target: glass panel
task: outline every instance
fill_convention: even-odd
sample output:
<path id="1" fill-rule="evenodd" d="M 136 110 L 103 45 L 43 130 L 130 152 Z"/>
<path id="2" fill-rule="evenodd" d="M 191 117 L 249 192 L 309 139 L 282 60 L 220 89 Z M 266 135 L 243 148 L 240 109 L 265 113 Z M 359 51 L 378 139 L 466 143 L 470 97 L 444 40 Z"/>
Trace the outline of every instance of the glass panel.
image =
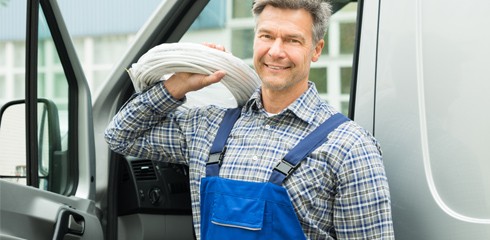
<path id="1" fill-rule="evenodd" d="M 240 58 L 244 58 L 244 59 L 253 57 L 253 49 L 254 33 L 253 29 L 235 29 L 237 30 L 232 30 L 232 53 L 236 56 Z"/>
<path id="2" fill-rule="evenodd" d="M 328 91 L 327 85 L 328 86 L 327 81 L 328 83 L 327 76 L 327 69 L 325 68 L 311 68 L 310 71 L 310 81 L 314 82 L 319 93 L 327 93 Z"/>
<path id="3" fill-rule="evenodd" d="M 341 68 L 341 93 L 344 94 L 349 94 L 351 89 L 352 69 L 352 67 L 345 67 Z"/>
<path id="4" fill-rule="evenodd" d="M 233 0 L 232 7 L 232 18 L 250 18 L 252 17 L 252 13 L 251 11 L 253 3 L 253 0 Z"/>
<path id="5" fill-rule="evenodd" d="M 54 76 L 54 83 L 51 87 L 53 91 L 51 91 L 55 94 L 53 95 L 54 99 L 62 99 L 60 103 L 64 103 L 67 102 L 68 98 L 68 88 L 66 76 L 62 73 L 55 73 Z"/>
<path id="6" fill-rule="evenodd" d="M 14 77 L 14 81 L 13 92 L 14 94 L 13 99 L 23 99 L 25 94 L 25 74 L 23 73 L 19 73 L 21 74 L 15 74 Z"/>
<path id="7" fill-rule="evenodd" d="M 38 68 L 42 68 L 46 66 L 46 60 L 45 62 L 46 54 L 46 48 L 42 46 L 38 46 Z"/>
<path id="8" fill-rule="evenodd" d="M 22 99 L 25 94 L 24 84 L 25 60 L 25 51 L 26 17 L 27 1 L 4 0 L 0 0 L 0 104 L 1 107 L 8 102 L 15 100 Z M 25 108 L 21 106 L 12 111 L 12 118 L 3 120 L 0 127 L 0 179 L 22 184 L 26 184 L 25 137 L 25 122 L 24 124 Z M 1 136 L 8 136 L 4 138 Z"/>
<path id="9" fill-rule="evenodd" d="M 25 104 L 18 104 L 16 105 L 12 105 L 2 113 L 0 133 L 0 144 L 1 148 L 0 155 L 0 174 L 3 180 L 26 185 L 26 164 L 25 117 Z"/>
<path id="10" fill-rule="evenodd" d="M 355 38 L 356 26 L 355 22 L 353 23 L 340 23 L 340 53 L 343 54 L 353 54 L 354 50 L 355 42 Z"/>
<path id="11" fill-rule="evenodd" d="M 38 73 L 38 91 L 37 89 L 38 96 L 45 96 L 47 95 L 45 85 L 46 87 L 46 78 L 45 74 L 41 73 Z"/>
<path id="12" fill-rule="evenodd" d="M 341 103 L 341 107 L 340 111 L 344 114 L 347 115 L 349 111 L 349 102 L 347 101 L 342 101 Z"/>
<path id="13" fill-rule="evenodd" d="M 328 55 L 330 53 L 329 46 L 329 42 L 328 33 L 326 33 L 323 39 L 324 39 L 325 43 L 323 50 L 322 48 L 322 53 L 320 54 L 324 55 Z"/>

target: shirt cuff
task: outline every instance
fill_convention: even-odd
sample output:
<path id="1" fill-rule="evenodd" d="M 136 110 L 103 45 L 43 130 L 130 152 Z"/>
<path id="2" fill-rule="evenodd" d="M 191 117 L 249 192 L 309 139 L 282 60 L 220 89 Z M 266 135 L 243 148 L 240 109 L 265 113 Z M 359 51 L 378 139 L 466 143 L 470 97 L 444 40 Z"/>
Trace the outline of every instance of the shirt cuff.
<path id="1" fill-rule="evenodd" d="M 163 81 L 161 81 L 153 86 L 143 93 L 142 92 L 143 103 L 145 103 L 156 112 L 161 113 L 167 112 L 176 108 L 180 106 L 185 103 L 186 97 L 179 99 L 175 99 L 164 86 Z"/>

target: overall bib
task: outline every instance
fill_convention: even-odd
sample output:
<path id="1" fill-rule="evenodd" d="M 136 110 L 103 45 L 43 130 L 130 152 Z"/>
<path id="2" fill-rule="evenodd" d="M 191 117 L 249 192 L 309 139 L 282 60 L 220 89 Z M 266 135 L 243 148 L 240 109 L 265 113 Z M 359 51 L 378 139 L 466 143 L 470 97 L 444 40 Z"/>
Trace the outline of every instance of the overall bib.
<path id="1" fill-rule="evenodd" d="M 241 240 L 256 239 L 290 239 L 295 240 L 306 239 L 286 190 L 282 185 L 283 181 L 296 169 L 304 158 L 327 140 L 328 133 L 349 119 L 341 114 L 336 114 L 328 119 L 293 148 L 274 169 L 268 182 L 251 182 L 220 178 L 219 173 L 220 164 L 224 156 L 226 140 L 235 122 L 240 116 L 241 109 L 230 109 L 226 113 L 218 131 L 217 136 L 213 143 L 209 160 L 206 167 L 206 177 L 201 179 L 201 239 L 205 240 L 214 239 L 237 239 Z"/>

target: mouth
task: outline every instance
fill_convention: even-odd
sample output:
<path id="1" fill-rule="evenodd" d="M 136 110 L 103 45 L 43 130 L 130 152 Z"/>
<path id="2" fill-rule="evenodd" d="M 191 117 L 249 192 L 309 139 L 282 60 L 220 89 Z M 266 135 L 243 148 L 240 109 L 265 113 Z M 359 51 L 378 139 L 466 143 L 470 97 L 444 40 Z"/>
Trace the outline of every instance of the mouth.
<path id="1" fill-rule="evenodd" d="M 286 66 L 282 66 L 272 65 L 264 63 L 265 66 L 270 69 L 275 70 L 284 70 L 289 68 L 288 66 L 284 67 Z"/>

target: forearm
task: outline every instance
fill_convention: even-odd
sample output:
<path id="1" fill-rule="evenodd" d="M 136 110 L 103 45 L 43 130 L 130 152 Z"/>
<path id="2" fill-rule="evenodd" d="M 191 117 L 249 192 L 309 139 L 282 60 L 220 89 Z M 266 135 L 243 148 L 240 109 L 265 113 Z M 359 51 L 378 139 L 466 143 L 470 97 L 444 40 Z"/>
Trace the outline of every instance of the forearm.
<path id="1" fill-rule="evenodd" d="M 111 149 L 117 152 L 125 155 L 143 157 L 155 157 L 156 153 L 153 138 L 157 137 L 157 125 L 165 124 L 167 116 L 167 114 L 183 103 L 174 99 L 164 87 L 162 83 L 158 83 L 153 87 L 137 96 L 126 104 L 115 116 L 106 129 L 105 134 L 105 138 Z M 167 121 L 169 125 L 174 124 L 170 121 Z"/>

